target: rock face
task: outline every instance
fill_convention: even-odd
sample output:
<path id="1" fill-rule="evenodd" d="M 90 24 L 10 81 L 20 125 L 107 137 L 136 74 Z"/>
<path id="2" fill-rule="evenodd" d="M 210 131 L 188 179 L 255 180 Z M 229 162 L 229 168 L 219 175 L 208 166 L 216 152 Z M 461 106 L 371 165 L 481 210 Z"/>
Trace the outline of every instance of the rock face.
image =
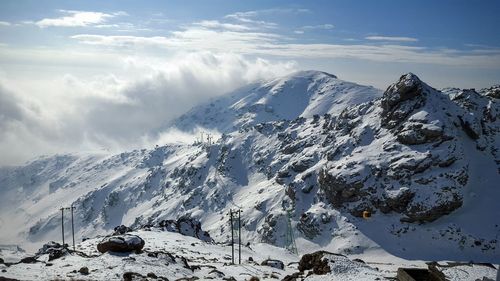
<path id="1" fill-rule="evenodd" d="M 115 252 L 126 252 L 139 251 L 143 248 L 145 243 L 143 239 L 136 235 L 125 234 L 127 235 L 115 235 L 108 237 L 104 238 L 97 246 L 97 250 L 102 253 L 110 251 Z"/>
<path id="2" fill-rule="evenodd" d="M 415 75 L 409 72 L 408 74 L 401 76 L 398 82 L 392 85 L 385 91 L 381 100 L 381 104 L 383 109 L 381 119 L 382 125 L 388 128 L 394 128 L 399 124 L 407 117 L 409 113 L 423 105 L 425 101 L 425 97 L 423 85 L 419 78 Z"/>

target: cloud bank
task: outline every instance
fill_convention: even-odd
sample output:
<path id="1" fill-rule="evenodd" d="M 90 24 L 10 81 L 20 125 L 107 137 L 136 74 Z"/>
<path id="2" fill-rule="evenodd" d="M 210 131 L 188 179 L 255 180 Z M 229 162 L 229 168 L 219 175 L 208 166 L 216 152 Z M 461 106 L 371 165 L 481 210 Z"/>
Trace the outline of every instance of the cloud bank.
<path id="1" fill-rule="evenodd" d="M 100 76 L 84 80 L 71 75 L 66 75 L 53 82 L 58 86 L 50 94 L 32 93 L 20 93 L 9 89 L 9 81 L 0 81 L 0 165 L 20 164 L 41 153 L 46 154 L 95 150 L 109 150 L 116 151 L 152 145 L 171 140 L 195 140 L 184 133 L 172 131 L 164 132 L 157 130 L 169 121 L 188 110 L 195 105 L 256 80 L 286 74 L 295 70 L 296 65 L 292 62 L 272 62 L 262 59 L 250 59 L 240 55 L 224 53 L 197 52 L 173 57 L 160 62 L 145 61 L 139 57 L 130 57 L 125 61 L 126 67 L 142 71 L 145 74 L 132 81 L 127 81 L 113 75 Z M 173 138 L 173 133 L 180 137 Z"/>

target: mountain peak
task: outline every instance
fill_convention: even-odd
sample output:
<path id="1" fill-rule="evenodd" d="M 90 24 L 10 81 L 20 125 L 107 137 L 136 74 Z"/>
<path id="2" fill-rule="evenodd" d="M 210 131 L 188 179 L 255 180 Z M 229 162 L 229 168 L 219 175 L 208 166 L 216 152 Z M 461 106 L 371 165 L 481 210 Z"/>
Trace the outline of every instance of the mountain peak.
<path id="1" fill-rule="evenodd" d="M 414 74 L 410 72 L 401 76 L 397 82 L 390 85 L 384 93 L 382 101 L 385 108 L 389 108 L 394 106 L 399 103 L 412 98 L 421 94 L 424 87 L 424 83 Z"/>
<path id="2" fill-rule="evenodd" d="M 381 91 L 372 87 L 360 85 L 338 79 L 335 75 L 320 71 L 308 70 L 295 72 L 279 78 L 252 84 L 252 87 L 244 87 L 210 102 L 196 107 L 178 119 L 173 121 L 171 125 L 185 131 L 190 131 L 199 126 L 208 129 L 216 129 L 222 132 L 232 131 L 239 128 L 264 122 L 280 120 L 291 120 L 301 117 L 311 117 L 315 115 L 332 114 L 339 113 L 348 106 L 370 101 L 381 96 Z"/>

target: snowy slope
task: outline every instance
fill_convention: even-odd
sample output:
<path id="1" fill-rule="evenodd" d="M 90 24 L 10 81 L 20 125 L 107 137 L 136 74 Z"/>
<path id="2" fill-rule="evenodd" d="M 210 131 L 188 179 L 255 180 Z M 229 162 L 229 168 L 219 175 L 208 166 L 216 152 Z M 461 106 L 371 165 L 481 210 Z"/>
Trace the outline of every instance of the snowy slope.
<path id="1" fill-rule="evenodd" d="M 398 267 L 424 268 L 428 266 L 421 261 L 406 261 L 387 255 L 384 261 L 377 257 L 365 257 L 353 260 L 343 255 L 325 253 L 322 258 L 328 268 L 319 276 L 313 268 L 303 266 L 305 258 L 300 259 L 286 250 L 262 243 L 256 243 L 249 246 L 242 246 L 241 264 L 239 264 L 237 251 L 235 257 L 235 264 L 231 264 L 231 245 L 207 243 L 195 238 L 161 230 L 155 228 L 130 233 L 144 238 L 145 246 L 141 252 L 121 253 L 109 252 L 102 254 L 95 250 L 101 238 L 90 239 L 78 244 L 75 250 L 52 260 L 48 254 L 41 253 L 27 262 L 12 261 L 5 264 L 0 261 L 0 276 L 25 280 L 197 280 L 248 280 L 252 277 L 256 277 L 260 280 L 285 280 L 295 275 L 304 277 L 290 280 L 372 281 L 372 280 L 395 279 Z M 474 264 L 451 264 L 442 262 L 436 266 L 449 281 L 474 280 L 494 280 L 497 269 L 486 265 Z"/>
<path id="2" fill-rule="evenodd" d="M 375 95 L 378 91 L 341 81 L 328 74 L 305 72 L 271 82 L 259 97 L 248 93 L 216 103 L 229 109 L 220 116 L 232 118 L 206 123 L 226 132 L 216 144 L 170 145 L 112 155 L 60 155 L 41 158 L 22 167 L 0 168 L 1 244 L 22 243 L 27 250 L 34 250 L 43 242 L 60 239 L 60 207 L 74 204 L 77 240 L 110 232 L 115 226 L 123 224 L 135 227 L 187 215 L 199 220 L 216 242 L 228 242 L 229 209 L 242 208 L 243 241 L 267 243 L 287 248 L 287 212 L 300 254 L 322 249 L 349 255 L 379 259 L 385 256 L 423 260 L 500 261 L 498 209 L 499 147 L 498 97 L 469 90 L 459 90 L 443 93 L 427 85 L 412 74 L 404 75 L 378 98 L 362 102 L 368 91 Z M 178 127 L 188 129 L 197 125 L 198 117 L 180 119 Z M 289 89 L 295 106 L 288 111 L 280 107 L 289 100 L 282 97 Z M 256 104 L 272 105 L 272 110 L 249 111 Z M 367 209 L 374 215 L 368 221 L 359 217 Z M 242 116 L 232 115 L 239 108 L 246 108 Z M 329 90 L 316 90 L 326 85 Z"/>
<path id="3" fill-rule="evenodd" d="M 341 80 L 335 76 L 327 73 L 316 71 L 300 71 L 287 76 L 246 86 L 220 98 L 194 108 L 169 124 L 185 131 L 191 131 L 197 127 L 202 127 L 208 129 L 215 129 L 221 132 L 230 132 L 259 123 L 286 119 L 290 120 L 300 117 L 310 118 L 315 115 L 332 114 L 339 114 L 345 107 L 369 101 L 381 96 L 382 91 L 368 86 L 364 86 Z"/>

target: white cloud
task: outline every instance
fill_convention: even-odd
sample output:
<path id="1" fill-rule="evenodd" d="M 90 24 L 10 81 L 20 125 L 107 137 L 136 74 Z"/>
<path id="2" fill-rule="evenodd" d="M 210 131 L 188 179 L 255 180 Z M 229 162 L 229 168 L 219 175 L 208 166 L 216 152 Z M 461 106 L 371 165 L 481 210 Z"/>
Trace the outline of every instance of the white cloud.
<path id="1" fill-rule="evenodd" d="M 299 34 L 304 34 L 305 32 L 305 30 L 330 30 L 334 28 L 334 25 L 330 24 L 323 24 L 319 25 L 309 25 L 303 26 L 298 29 L 294 31 L 294 33 Z"/>
<path id="2" fill-rule="evenodd" d="M 123 61 L 128 69 L 143 74 L 135 79 L 131 80 L 112 75 L 104 75 L 88 78 L 71 75 L 44 81 L 41 87 L 34 85 L 27 92 L 21 89 L 31 82 L 31 77 L 16 81 L 0 81 L 0 161 L 0 165 L 20 163 L 42 153 L 49 154 L 70 151 L 93 150 L 105 149 L 115 151 L 134 148 L 169 141 L 168 134 L 158 130 L 169 121 L 197 104 L 259 79 L 283 75 L 295 70 L 297 65 L 290 61 L 270 61 L 258 58 L 250 59 L 240 55 L 228 53 L 197 52 L 164 59 L 142 57 L 128 57 Z M 190 136 L 183 134 L 182 139 L 189 140 Z"/>
<path id="3" fill-rule="evenodd" d="M 116 16 L 123 16 L 128 14 L 125 12 L 117 12 L 110 14 L 99 12 L 80 11 L 66 10 L 61 10 L 59 11 L 65 15 L 58 18 L 46 18 L 35 22 L 36 25 L 42 28 L 53 26 L 56 27 L 79 27 L 95 25 L 103 23 L 107 21 L 107 20 Z"/>
<path id="4" fill-rule="evenodd" d="M 262 16 L 267 16 L 272 15 L 278 13 L 289 13 L 295 11 L 291 9 L 269 9 L 267 10 L 259 10 L 243 12 L 238 12 L 231 14 L 227 15 L 223 18 L 230 19 L 248 24 L 252 24 L 253 26 L 270 29 L 275 28 L 278 26 L 276 23 L 268 21 L 257 19 L 255 18 Z"/>
<path id="5" fill-rule="evenodd" d="M 4 21 L 0 21 L 0 26 L 11 26 L 11 23 Z"/>
<path id="6" fill-rule="evenodd" d="M 251 29 L 251 28 L 245 25 L 238 24 L 222 23 L 216 20 L 203 20 L 205 21 L 196 22 L 192 25 L 199 26 L 210 29 L 221 29 L 233 31 L 246 31 Z"/>
<path id="7" fill-rule="evenodd" d="M 335 28 L 334 27 L 334 25 L 330 24 L 322 24 L 320 25 L 309 25 L 301 27 L 301 29 L 307 29 L 311 30 L 314 29 L 323 29 L 327 30 Z"/>
<path id="8" fill-rule="evenodd" d="M 300 59 L 301 58 L 336 58 L 359 59 L 380 62 L 404 62 L 424 64 L 433 64 L 457 66 L 473 66 L 498 68 L 500 64 L 500 52 L 483 52 L 476 50 L 470 50 L 464 51 L 452 49 L 437 49 L 422 47 L 391 44 L 374 45 L 354 44 L 314 44 L 300 43 L 294 44 L 286 43 L 289 39 L 275 33 L 255 32 L 242 32 L 209 30 L 201 28 L 192 27 L 185 30 L 172 32 L 172 36 L 166 37 L 162 36 L 152 37 L 126 36 L 112 36 L 84 34 L 72 36 L 72 38 L 86 44 L 123 47 L 128 46 L 146 46 L 176 50 L 180 48 L 190 51 L 196 51 L 209 50 L 215 52 L 223 52 L 229 50 L 236 53 L 247 55 L 265 55 Z"/>
<path id="9" fill-rule="evenodd" d="M 379 41 L 389 41 L 408 42 L 417 42 L 418 40 L 417 38 L 407 37 L 401 37 L 383 36 L 368 36 L 364 38 L 368 40 Z"/>

